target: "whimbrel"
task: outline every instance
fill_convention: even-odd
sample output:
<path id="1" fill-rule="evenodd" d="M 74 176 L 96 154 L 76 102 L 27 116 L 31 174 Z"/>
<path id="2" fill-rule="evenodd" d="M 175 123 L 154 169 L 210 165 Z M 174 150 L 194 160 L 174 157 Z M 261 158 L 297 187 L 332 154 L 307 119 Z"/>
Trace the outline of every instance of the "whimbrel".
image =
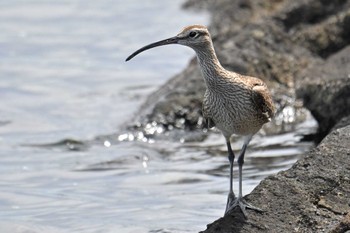
<path id="1" fill-rule="evenodd" d="M 184 28 L 180 33 L 173 37 L 150 44 L 139 49 L 129 56 L 125 61 L 128 61 L 138 54 L 146 50 L 159 46 L 171 44 L 178 44 L 190 47 L 196 52 L 201 71 L 206 87 L 203 103 L 203 116 L 208 123 L 209 127 L 215 127 L 219 129 L 225 138 L 228 151 L 228 157 L 230 164 L 230 184 L 225 213 L 225 215 L 231 212 L 237 205 L 241 210 L 245 217 L 247 217 L 246 208 L 261 211 L 261 209 L 253 206 L 245 201 L 242 195 L 242 169 L 244 162 L 245 151 L 254 134 L 258 132 L 264 124 L 270 121 L 274 114 L 274 107 L 271 96 L 265 83 L 261 80 L 257 78 L 243 75 L 227 70 L 221 66 L 215 52 L 210 34 L 207 28 L 201 25 L 193 25 Z M 232 151 L 230 139 L 233 134 L 244 136 L 244 143 L 237 160 L 239 168 L 239 190 L 238 197 L 235 196 L 233 190 L 233 165 L 235 157 L 234 152 Z"/>

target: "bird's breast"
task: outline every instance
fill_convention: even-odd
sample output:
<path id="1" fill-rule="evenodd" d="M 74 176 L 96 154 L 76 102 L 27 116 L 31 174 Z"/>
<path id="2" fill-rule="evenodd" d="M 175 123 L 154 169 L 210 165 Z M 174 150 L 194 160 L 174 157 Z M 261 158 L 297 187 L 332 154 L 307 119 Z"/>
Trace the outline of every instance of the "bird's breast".
<path id="1" fill-rule="evenodd" d="M 236 90 L 232 90 L 228 93 L 226 89 L 224 92 L 207 90 L 204 97 L 203 106 L 203 112 L 215 123 L 216 127 L 220 130 L 225 134 L 230 135 L 234 134 L 243 135 L 253 134 L 257 132 L 266 121 L 262 121 L 257 113 L 249 90 L 236 88 Z"/>

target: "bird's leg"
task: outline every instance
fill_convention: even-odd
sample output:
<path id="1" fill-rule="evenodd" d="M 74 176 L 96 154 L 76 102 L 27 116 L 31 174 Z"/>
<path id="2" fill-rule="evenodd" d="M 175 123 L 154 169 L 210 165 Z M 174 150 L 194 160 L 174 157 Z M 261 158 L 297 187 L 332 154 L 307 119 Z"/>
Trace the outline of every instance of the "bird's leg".
<path id="1" fill-rule="evenodd" d="M 237 161 L 239 166 L 239 192 L 238 197 L 235 201 L 226 212 L 226 213 L 231 211 L 232 210 L 237 206 L 239 206 L 244 216 L 247 218 L 247 214 L 246 210 L 247 208 L 261 212 L 263 211 L 259 208 L 253 206 L 248 203 L 243 199 L 242 190 L 242 172 L 244 161 L 245 152 L 248 145 L 252 137 L 253 136 L 248 136 L 245 140 L 239 156 Z"/>
<path id="2" fill-rule="evenodd" d="M 244 161 L 245 152 L 248 144 L 250 140 L 246 143 L 246 140 L 244 143 L 239 155 L 238 159 L 237 163 L 238 161 L 239 171 L 239 192 L 238 199 L 241 199 L 243 197 L 242 192 L 242 172 Z"/>
<path id="3" fill-rule="evenodd" d="M 230 137 L 228 137 L 227 136 L 226 141 L 228 152 L 228 157 L 230 164 L 230 186 L 229 193 L 228 195 L 226 208 L 225 213 L 226 214 L 230 208 L 232 204 L 235 200 L 236 198 L 233 191 L 233 165 L 235 156 L 233 151 L 232 150 L 230 141 Z"/>

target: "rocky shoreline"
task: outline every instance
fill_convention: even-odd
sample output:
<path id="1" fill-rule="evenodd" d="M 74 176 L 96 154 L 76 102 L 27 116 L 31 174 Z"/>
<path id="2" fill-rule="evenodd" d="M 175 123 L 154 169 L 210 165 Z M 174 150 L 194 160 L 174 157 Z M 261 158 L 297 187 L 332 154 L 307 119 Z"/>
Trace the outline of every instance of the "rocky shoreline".
<path id="1" fill-rule="evenodd" d="M 223 232 L 345 232 L 350 228 L 350 149 L 350 0 L 323 1 L 319 0 L 258 0 L 254 1 L 226 0 L 210 1 L 188 0 L 183 7 L 204 10 L 211 12 L 211 22 L 209 26 L 218 57 L 224 67 L 240 73 L 259 77 L 267 83 L 272 92 L 277 109 L 276 119 L 264 129 L 268 133 L 282 132 L 286 121 L 284 115 L 286 108 L 293 109 L 296 121 L 303 119 L 305 108 L 309 110 L 319 124 L 318 131 L 312 138 L 319 145 L 309 152 L 290 169 L 269 177 L 262 181 L 246 199 L 267 211 L 262 214 L 249 211 L 249 219 L 244 219 L 241 213 L 237 211 L 214 222 L 202 233 Z M 131 128 L 142 130 L 149 124 L 159 124 L 166 130 L 177 129 L 194 132 L 202 132 L 201 102 L 205 88 L 195 59 L 193 59 L 185 70 L 173 78 L 160 89 L 150 96 Z"/>

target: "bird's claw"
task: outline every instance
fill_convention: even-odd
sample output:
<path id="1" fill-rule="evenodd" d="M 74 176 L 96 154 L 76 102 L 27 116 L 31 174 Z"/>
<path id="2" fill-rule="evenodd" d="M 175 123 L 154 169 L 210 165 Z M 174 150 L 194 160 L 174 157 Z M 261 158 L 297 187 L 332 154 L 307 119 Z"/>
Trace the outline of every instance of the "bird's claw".
<path id="1" fill-rule="evenodd" d="M 250 209 L 254 210 L 258 212 L 264 212 L 263 210 L 254 206 L 253 206 L 245 201 L 243 198 L 237 198 L 230 203 L 230 204 L 226 209 L 225 215 L 229 214 L 230 212 L 238 206 L 242 212 L 245 218 L 247 218 L 247 213 L 246 209 Z"/>
<path id="2" fill-rule="evenodd" d="M 228 213 L 229 210 L 235 201 L 236 199 L 237 201 L 237 199 L 234 193 L 232 192 L 231 192 L 228 194 L 226 207 L 225 214 Z"/>

